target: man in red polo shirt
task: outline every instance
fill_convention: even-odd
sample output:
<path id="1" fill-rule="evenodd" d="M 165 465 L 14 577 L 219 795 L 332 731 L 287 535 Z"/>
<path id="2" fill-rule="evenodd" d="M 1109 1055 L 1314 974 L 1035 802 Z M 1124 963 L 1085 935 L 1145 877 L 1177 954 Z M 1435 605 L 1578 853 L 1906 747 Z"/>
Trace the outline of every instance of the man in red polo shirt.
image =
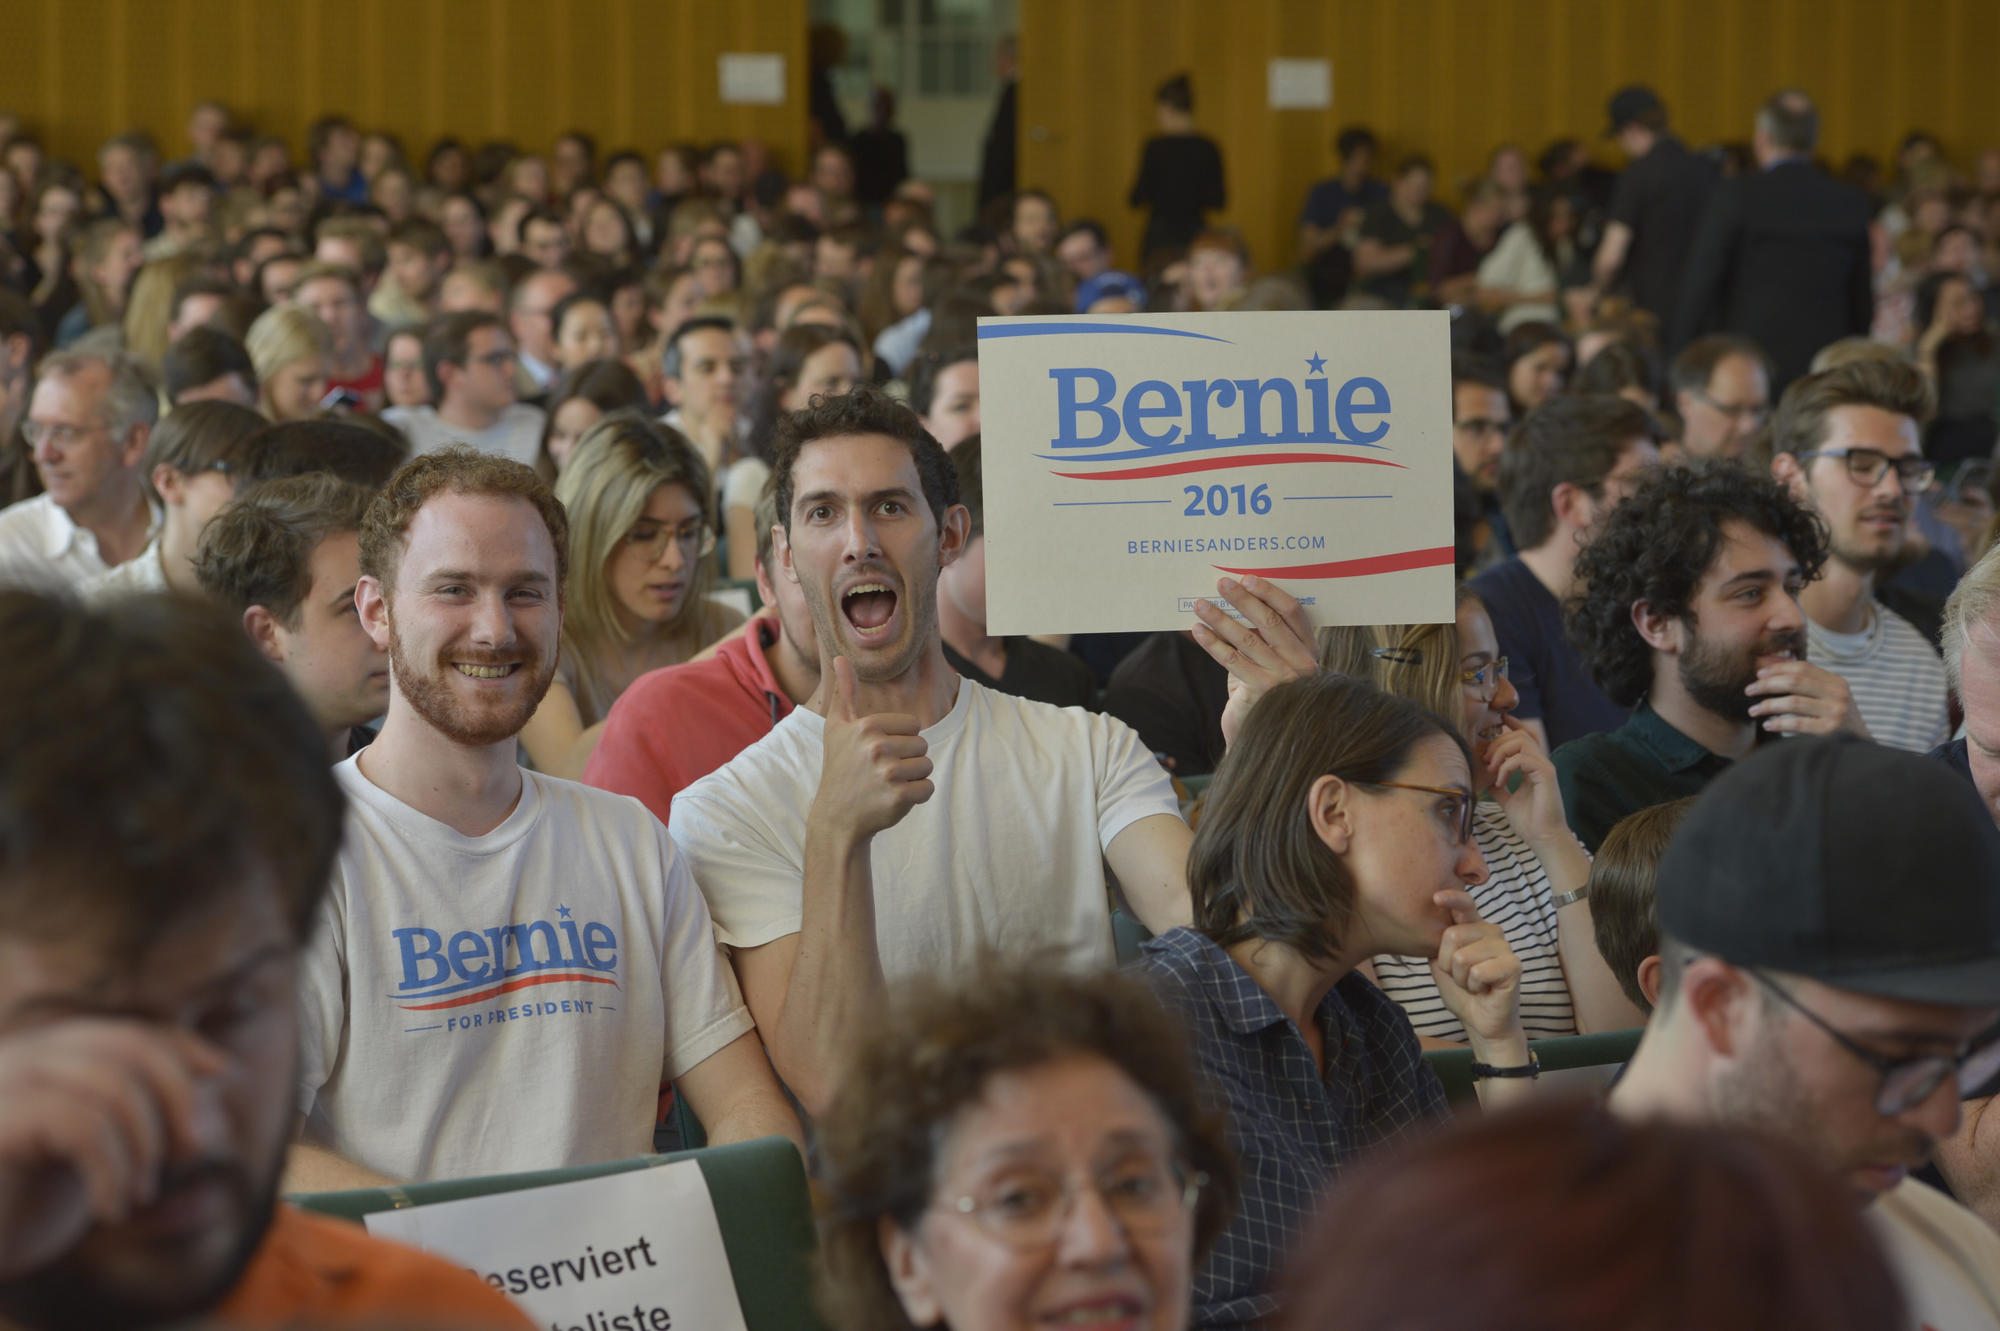
<path id="1" fill-rule="evenodd" d="M 819 687 L 819 660 L 811 616 L 797 583 L 771 574 L 772 530 L 776 523 L 775 501 L 768 487 L 757 508 L 756 586 L 767 609 L 702 658 L 647 673 L 632 684 L 611 709 L 601 738 L 584 772 L 584 783 L 639 799 L 665 824 L 675 795 L 761 738 Z"/>
<path id="2" fill-rule="evenodd" d="M 92 613 L 62 600 L 11 590 L 0 597 L 0 892 L 0 1326 L 59 1331 L 153 1327 L 195 1319 L 240 1328 L 351 1321 L 527 1329 L 527 1317 L 467 1270 L 275 1202 L 295 1118 L 300 953 L 339 845 L 344 801 L 326 761 L 324 736 L 283 677 L 220 610 L 141 597 Z"/>

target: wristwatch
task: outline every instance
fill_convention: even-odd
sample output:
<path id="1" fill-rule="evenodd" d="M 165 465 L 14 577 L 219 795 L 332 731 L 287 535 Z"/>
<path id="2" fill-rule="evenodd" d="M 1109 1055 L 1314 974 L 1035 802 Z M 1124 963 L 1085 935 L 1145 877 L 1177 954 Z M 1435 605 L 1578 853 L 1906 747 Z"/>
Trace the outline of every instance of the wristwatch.
<path id="1" fill-rule="evenodd" d="M 1572 891 L 1556 895 L 1552 898 L 1557 909 L 1565 908 L 1587 898 L 1589 894 L 1589 888 L 1588 883 Z"/>
<path id="2" fill-rule="evenodd" d="M 1476 1061 L 1471 1064 L 1471 1073 L 1473 1080 L 1502 1079 L 1536 1079 L 1541 1071 L 1538 1055 L 1531 1048 L 1528 1053 L 1528 1062 L 1524 1065 L 1509 1067 L 1497 1067 Z"/>

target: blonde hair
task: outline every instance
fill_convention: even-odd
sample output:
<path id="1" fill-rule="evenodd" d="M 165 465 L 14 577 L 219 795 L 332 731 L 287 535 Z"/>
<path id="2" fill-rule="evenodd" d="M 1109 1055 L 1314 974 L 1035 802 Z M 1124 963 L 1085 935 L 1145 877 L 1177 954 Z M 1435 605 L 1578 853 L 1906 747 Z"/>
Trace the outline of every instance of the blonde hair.
<path id="1" fill-rule="evenodd" d="M 245 344 L 260 382 L 265 383 L 280 369 L 311 356 L 319 356 L 330 363 L 334 344 L 332 334 L 325 324 L 309 311 L 294 305 L 280 305 L 268 309 L 253 322 L 247 331 Z"/>
<path id="2" fill-rule="evenodd" d="M 611 412 L 583 433 L 556 481 L 555 494 L 569 516 L 569 567 L 564 628 L 565 648 L 580 687 L 593 689 L 601 682 L 597 665 L 608 654 L 634 637 L 621 621 L 606 570 L 660 486 L 677 485 L 686 489 L 699 505 L 703 520 L 713 530 L 716 520 L 710 473 L 698 450 L 679 432 L 635 411 Z M 712 553 L 697 562 L 680 615 L 666 628 L 673 635 L 699 634 L 715 571 Z"/>
<path id="3" fill-rule="evenodd" d="M 207 257 L 189 250 L 146 262 L 137 274 L 128 297 L 123 319 L 124 348 L 153 368 L 160 366 L 167 349 L 176 293 L 182 283 L 208 267 Z"/>
<path id="4" fill-rule="evenodd" d="M 1456 621 L 1439 624 L 1382 625 L 1325 628 L 1318 631 L 1319 661 L 1323 670 L 1364 679 L 1384 691 L 1425 706 L 1449 723 L 1454 733 L 1463 732 L 1465 713 L 1460 663 L 1462 652 Z M 1455 608 L 1480 602 L 1470 587 L 1461 583 L 1456 591 Z"/>

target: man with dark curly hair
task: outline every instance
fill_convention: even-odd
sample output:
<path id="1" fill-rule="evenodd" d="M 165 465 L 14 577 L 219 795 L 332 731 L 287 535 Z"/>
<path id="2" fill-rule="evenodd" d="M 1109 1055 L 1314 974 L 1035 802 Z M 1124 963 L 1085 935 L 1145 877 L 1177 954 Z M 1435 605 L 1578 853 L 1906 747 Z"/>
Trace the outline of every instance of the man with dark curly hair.
<path id="1" fill-rule="evenodd" d="M 1820 571 L 1828 552 L 1824 526 L 1777 482 L 1718 461 L 1661 472 L 1607 517 L 1576 559 L 1578 590 L 1566 607 L 1566 630 L 1586 668 L 1612 701 L 1635 708 L 1631 719 L 1615 731 L 1588 735 L 1560 747 L 1554 757 L 1572 828 L 1593 852 L 1611 827 L 1630 812 L 1699 792 L 1718 773 L 1769 736 L 1865 730 L 1844 679 L 1806 660 L 1808 637 L 1799 593 Z"/>

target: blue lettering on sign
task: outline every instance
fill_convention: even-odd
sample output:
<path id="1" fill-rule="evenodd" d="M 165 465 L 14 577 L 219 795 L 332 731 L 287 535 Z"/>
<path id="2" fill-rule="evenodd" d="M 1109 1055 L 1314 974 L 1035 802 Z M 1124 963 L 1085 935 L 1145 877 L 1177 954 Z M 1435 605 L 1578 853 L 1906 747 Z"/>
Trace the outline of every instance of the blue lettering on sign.
<path id="1" fill-rule="evenodd" d="M 574 919 L 538 920 L 488 928 L 482 931 L 463 930 L 447 936 L 435 929 L 420 926 L 394 929 L 390 935 L 401 960 L 401 978 L 395 997 L 442 997 L 552 971 L 571 971 L 610 975 L 616 973 L 619 949 L 617 936 L 610 926 L 593 920 L 580 926 Z"/>
<path id="2" fill-rule="evenodd" d="M 1057 430 L 1050 447 L 1065 450 L 1101 449 L 1125 439 L 1137 447 L 1129 452 L 1101 456 L 1106 461 L 1217 447 L 1312 443 L 1377 446 L 1390 429 L 1391 402 L 1387 387 L 1377 378 L 1360 374 L 1333 387 L 1324 375 L 1295 380 L 1285 377 L 1168 381 L 1148 378 L 1122 388 L 1111 371 L 1090 367 L 1060 367 L 1047 371 L 1055 386 Z"/>

